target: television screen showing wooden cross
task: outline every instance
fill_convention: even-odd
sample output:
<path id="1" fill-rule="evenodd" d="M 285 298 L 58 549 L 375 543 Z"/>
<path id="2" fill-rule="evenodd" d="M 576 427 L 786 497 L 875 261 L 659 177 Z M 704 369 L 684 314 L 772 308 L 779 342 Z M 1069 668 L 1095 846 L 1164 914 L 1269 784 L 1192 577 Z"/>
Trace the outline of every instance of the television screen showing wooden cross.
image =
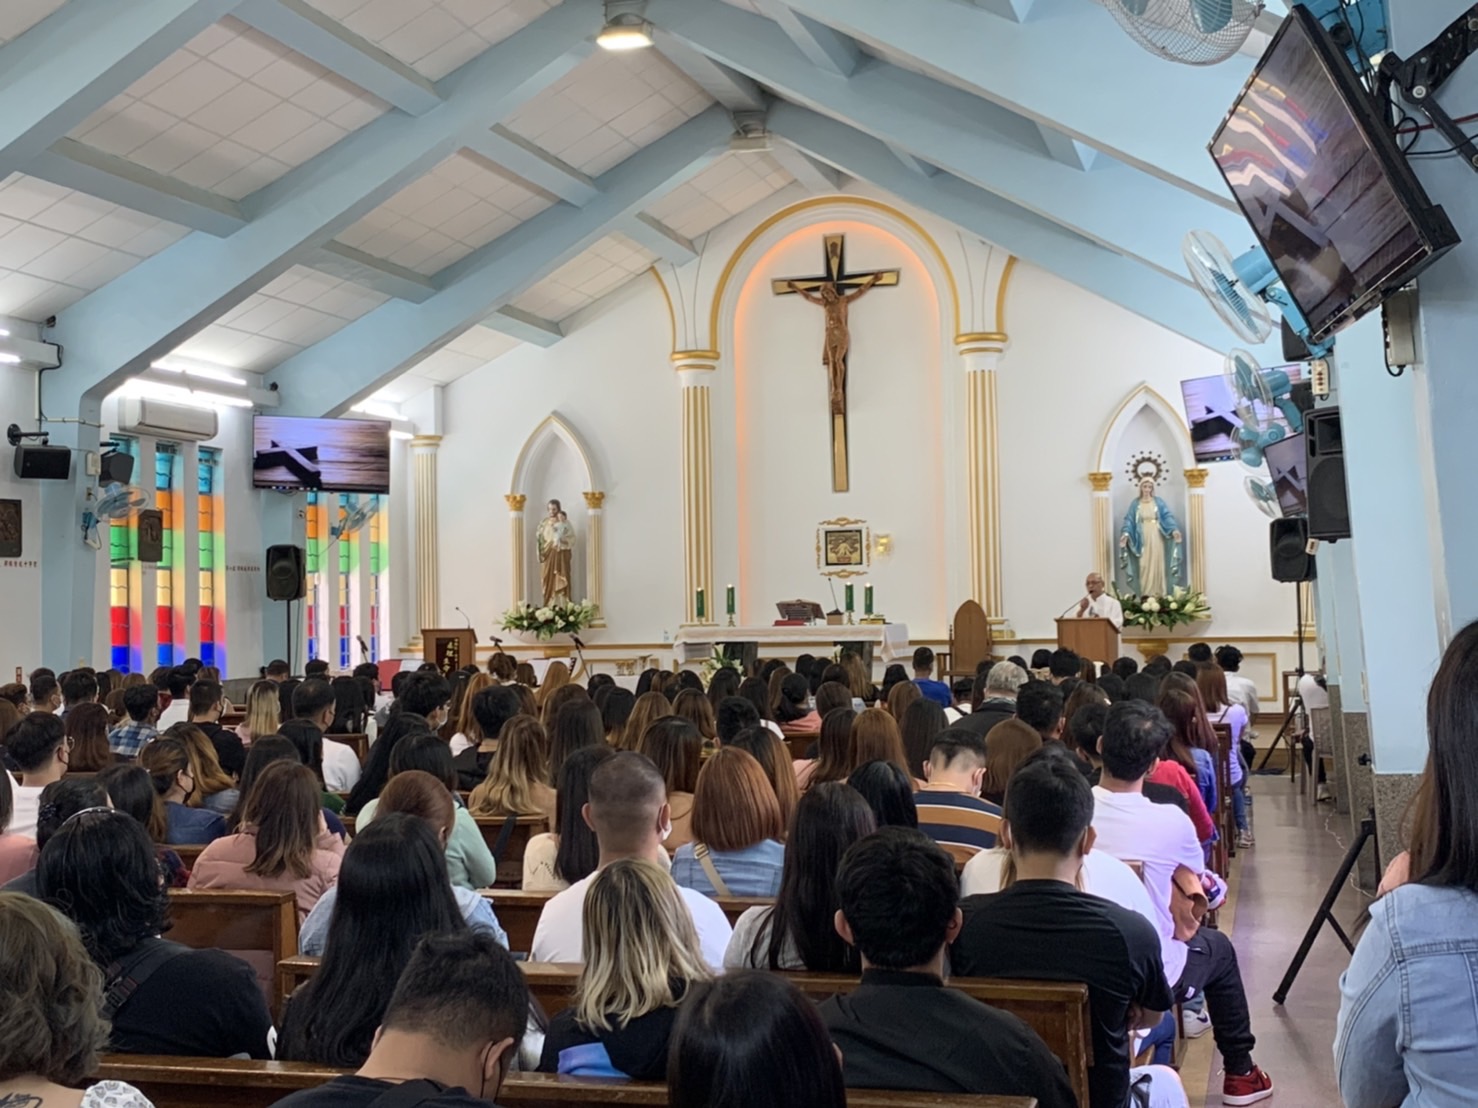
<path id="1" fill-rule="evenodd" d="M 831 418 L 833 489 L 837 492 L 849 491 L 847 370 L 851 342 L 848 316 L 850 305 L 875 287 L 893 287 L 900 283 L 900 271 L 896 269 L 848 273 L 845 261 L 845 237 L 842 233 L 823 236 L 825 271 L 821 276 L 773 279 L 772 288 L 775 295 L 800 295 L 809 302 L 822 307 L 825 313 L 825 335 L 822 363 L 827 368 Z"/>

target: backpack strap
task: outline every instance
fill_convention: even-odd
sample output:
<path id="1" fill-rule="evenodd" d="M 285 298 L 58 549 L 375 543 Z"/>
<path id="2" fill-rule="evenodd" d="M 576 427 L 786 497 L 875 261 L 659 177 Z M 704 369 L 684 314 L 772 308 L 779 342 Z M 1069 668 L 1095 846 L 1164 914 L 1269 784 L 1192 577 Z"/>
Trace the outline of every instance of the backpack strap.
<path id="1" fill-rule="evenodd" d="M 721 897 L 728 897 L 732 895 L 726 884 L 720 876 L 712 859 L 710 850 L 705 844 L 699 843 L 694 846 L 695 856 L 715 890 L 716 894 Z"/>
<path id="2" fill-rule="evenodd" d="M 400 1083 L 380 1095 L 368 1105 L 368 1108 L 414 1108 L 436 1098 L 446 1091 L 446 1087 L 430 1079 L 419 1079 Z"/>
<path id="3" fill-rule="evenodd" d="M 491 851 L 495 864 L 501 861 L 518 819 L 518 814 L 510 812 L 506 817 Z"/>
<path id="4" fill-rule="evenodd" d="M 104 996 L 101 1012 L 104 1019 L 112 1020 L 137 990 L 162 966 L 190 949 L 183 945 L 159 939 L 151 939 L 141 943 L 125 956 L 109 964 L 105 970 Z"/>

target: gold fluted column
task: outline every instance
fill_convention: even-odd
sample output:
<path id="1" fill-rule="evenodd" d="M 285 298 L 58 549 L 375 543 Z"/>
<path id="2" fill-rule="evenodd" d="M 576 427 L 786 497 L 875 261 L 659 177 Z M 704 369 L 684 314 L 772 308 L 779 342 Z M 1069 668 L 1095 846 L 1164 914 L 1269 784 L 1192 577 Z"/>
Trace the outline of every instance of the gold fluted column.
<path id="1" fill-rule="evenodd" d="M 521 494 L 506 494 L 505 499 L 510 513 L 510 583 L 511 607 L 526 600 L 524 571 L 525 567 L 525 508 L 527 497 Z"/>
<path id="2" fill-rule="evenodd" d="M 996 373 L 1008 341 L 1006 334 L 998 332 L 960 334 L 955 339 L 966 377 L 967 449 L 969 461 L 967 485 L 971 596 L 984 610 L 995 638 L 1012 637 L 1005 627 L 1002 575 Z"/>
<path id="3" fill-rule="evenodd" d="M 599 491 L 588 491 L 583 493 L 587 508 L 587 522 L 586 573 L 587 585 L 585 598 L 596 607 L 598 613 L 592 626 L 604 626 L 602 565 L 603 561 L 603 505 L 606 493 Z"/>
<path id="4" fill-rule="evenodd" d="M 717 367 L 718 354 L 714 351 L 681 351 L 672 356 L 680 384 L 682 416 L 682 467 L 686 624 L 713 623 L 716 600 L 713 584 L 713 550 L 711 400 L 711 376 Z M 706 610 L 703 620 L 699 621 L 696 609 L 696 593 L 701 587 L 705 592 Z"/>
<path id="5" fill-rule="evenodd" d="M 1210 472 L 1204 468 L 1194 468 L 1183 471 L 1189 490 L 1189 530 L 1185 537 L 1189 554 L 1190 586 L 1194 591 L 1206 593 L 1205 524 L 1205 485 Z"/>
<path id="6" fill-rule="evenodd" d="M 415 533 L 418 621 L 417 630 L 436 626 L 440 619 L 438 548 L 439 523 L 437 503 L 437 460 L 441 435 L 419 435 L 411 440 L 415 496 L 414 501 L 413 528 Z"/>
<path id="7" fill-rule="evenodd" d="M 1093 526 L 1093 568 L 1108 584 L 1115 581 L 1115 567 L 1113 558 L 1114 542 L 1110 496 L 1110 491 L 1114 474 L 1110 472 L 1090 472 L 1088 476 L 1092 490 Z"/>

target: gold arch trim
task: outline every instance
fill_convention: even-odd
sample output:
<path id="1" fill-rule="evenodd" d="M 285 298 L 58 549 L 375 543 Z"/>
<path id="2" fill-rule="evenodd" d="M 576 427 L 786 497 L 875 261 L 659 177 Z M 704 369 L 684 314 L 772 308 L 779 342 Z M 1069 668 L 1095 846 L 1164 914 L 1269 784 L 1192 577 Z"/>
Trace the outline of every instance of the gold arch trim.
<path id="1" fill-rule="evenodd" d="M 648 271 L 656 281 L 663 298 L 669 318 L 671 337 L 671 346 L 676 349 L 677 343 L 677 326 L 674 305 L 666 284 L 655 265 L 650 267 Z"/>
<path id="2" fill-rule="evenodd" d="M 711 362 L 715 363 L 721 358 L 718 350 L 685 350 L 674 352 L 669 359 L 675 364 L 697 362 Z"/>
<path id="3" fill-rule="evenodd" d="M 1007 295 L 1011 279 L 1018 261 L 1017 256 L 1013 255 L 1008 259 L 1003 268 L 998 289 L 996 303 L 996 327 L 1003 333 L 1007 331 L 1006 314 L 1006 307 Z"/>
<path id="4" fill-rule="evenodd" d="M 956 334 L 955 343 L 961 346 L 976 343 L 1004 343 L 1010 340 L 1005 332 L 976 332 L 972 333 Z"/>
<path id="5" fill-rule="evenodd" d="M 918 221 L 893 206 L 870 198 L 850 196 L 824 196 L 800 201 L 773 214 L 757 226 L 739 245 L 723 268 L 714 293 L 710 313 L 710 338 L 718 345 L 721 309 L 728 286 L 739 263 L 762 236 L 776 225 L 796 214 L 824 207 L 853 207 L 883 213 L 893 218 L 917 236 L 933 254 L 945 277 L 952 306 L 955 333 L 961 330 L 961 313 L 957 284 L 951 267 L 937 241 Z"/>

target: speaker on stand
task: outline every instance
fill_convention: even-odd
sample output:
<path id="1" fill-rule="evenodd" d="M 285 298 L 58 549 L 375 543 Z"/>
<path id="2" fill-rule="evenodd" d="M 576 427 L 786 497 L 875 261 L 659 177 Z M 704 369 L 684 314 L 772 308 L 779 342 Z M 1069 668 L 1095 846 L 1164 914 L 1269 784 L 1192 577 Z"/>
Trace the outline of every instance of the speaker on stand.
<path id="1" fill-rule="evenodd" d="M 1316 540 L 1333 541 L 1351 537 L 1351 531 L 1343 454 L 1340 412 L 1337 407 L 1313 410 L 1305 418 L 1305 439 L 1307 459 L 1308 536 Z"/>
<path id="2" fill-rule="evenodd" d="M 268 600 L 288 602 L 285 612 L 286 636 L 286 656 L 291 670 L 293 640 L 292 601 L 306 597 L 306 553 L 303 547 L 292 545 L 275 545 L 267 548 L 264 565 L 264 579 Z"/>

